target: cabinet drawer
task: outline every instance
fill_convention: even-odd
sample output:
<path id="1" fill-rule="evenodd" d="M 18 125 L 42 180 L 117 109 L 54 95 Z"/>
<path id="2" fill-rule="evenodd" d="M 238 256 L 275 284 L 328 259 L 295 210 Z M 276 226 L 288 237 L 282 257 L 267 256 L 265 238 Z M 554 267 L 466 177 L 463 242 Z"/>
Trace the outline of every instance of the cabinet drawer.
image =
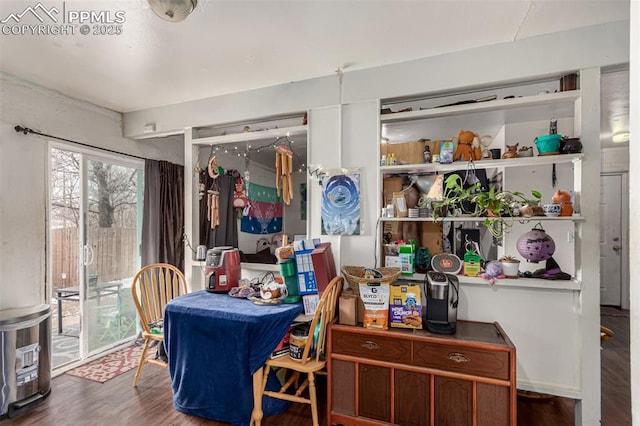
<path id="1" fill-rule="evenodd" d="M 420 342 L 414 342 L 414 365 L 424 367 L 437 369 L 445 371 L 469 374 L 498 379 L 508 380 L 510 368 L 509 363 L 509 352 L 496 351 L 474 348 L 473 349 L 446 345 L 439 345 Z"/>
<path id="2" fill-rule="evenodd" d="M 337 331 L 332 334 L 332 353 L 348 355 L 375 360 L 392 362 L 400 364 L 411 364 L 411 342 L 403 339 L 373 335 L 361 335 L 350 333 L 345 333 Z"/>

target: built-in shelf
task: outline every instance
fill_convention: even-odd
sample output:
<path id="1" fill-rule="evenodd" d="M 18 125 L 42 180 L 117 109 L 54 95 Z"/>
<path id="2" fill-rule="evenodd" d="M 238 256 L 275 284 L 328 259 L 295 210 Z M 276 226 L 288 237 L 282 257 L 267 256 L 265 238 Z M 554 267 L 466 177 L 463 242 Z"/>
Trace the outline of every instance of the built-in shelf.
<path id="1" fill-rule="evenodd" d="M 488 217 L 466 216 L 448 216 L 435 219 L 432 217 L 420 217 L 416 218 L 402 217 L 403 218 L 395 217 L 392 218 L 382 217 L 379 219 L 384 222 L 440 222 L 444 221 L 455 222 L 482 222 Z M 503 218 L 506 221 L 526 223 L 540 221 L 560 221 L 583 222 L 585 221 L 584 217 L 577 215 L 571 215 L 573 216 L 559 217 L 538 216 L 524 217 L 515 217 L 511 218 L 507 217 Z"/>
<path id="2" fill-rule="evenodd" d="M 546 165 L 568 163 L 574 163 L 582 160 L 584 154 L 581 153 L 577 154 L 564 154 L 529 157 L 523 157 L 512 159 L 486 160 L 474 161 L 473 164 L 476 169 L 494 168 L 501 167 L 521 167 Z M 464 169 L 468 163 L 460 161 L 448 164 L 433 163 L 425 164 L 415 164 L 384 166 L 380 166 L 380 170 L 383 175 L 389 175 L 398 173 L 409 174 L 444 172 L 457 171 Z"/>
<path id="3" fill-rule="evenodd" d="M 269 272 L 279 272 L 279 264 L 267 264 L 257 263 L 241 262 L 241 269 L 246 270 L 260 271 Z M 204 268 L 206 265 L 206 261 L 193 261 L 193 267 Z"/>
<path id="4" fill-rule="evenodd" d="M 495 283 L 492 287 L 487 280 L 479 277 L 469 277 L 462 275 L 456 275 L 461 285 L 480 286 L 485 286 L 489 288 L 496 287 L 531 288 L 538 288 L 548 290 L 573 291 L 580 291 L 582 288 L 582 282 L 574 279 L 568 280 L 551 280 L 531 278 L 523 278 L 511 279 L 507 278 L 495 280 Z M 425 274 L 417 273 L 410 275 L 401 275 L 397 280 L 415 281 L 424 282 Z"/>
<path id="5" fill-rule="evenodd" d="M 508 99 L 498 99 L 490 101 L 465 104 L 411 111 L 386 114 L 380 116 L 381 123 L 392 123 L 443 117 L 497 111 L 515 111 L 518 116 L 521 111 L 525 113 L 528 120 L 537 118 L 534 109 L 538 107 L 546 120 L 550 115 L 549 109 L 556 108 L 551 116 L 561 116 L 572 114 L 574 102 L 580 98 L 580 90 L 527 96 Z M 566 109 L 564 113 L 557 108 Z"/>
<path id="6" fill-rule="evenodd" d="M 307 134 L 307 126 L 305 125 L 296 126 L 253 131 L 201 138 L 192 140 L 192 145 L 219 145 L 240 142 L 245 142 L 263 140 L 274 139 L 280 137 L 288 136 L 290 137 Z"/>

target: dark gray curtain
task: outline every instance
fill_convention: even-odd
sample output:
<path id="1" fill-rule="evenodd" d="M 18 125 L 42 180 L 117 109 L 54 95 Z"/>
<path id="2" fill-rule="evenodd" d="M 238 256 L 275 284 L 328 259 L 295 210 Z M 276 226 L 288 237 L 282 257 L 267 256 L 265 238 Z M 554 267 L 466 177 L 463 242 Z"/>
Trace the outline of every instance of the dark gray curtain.
<path id="1" fill-rule="evenodd" d="M 207 245 L 208 249 L 218 246 L 227 246 L 238 247 L 238 239 L 237 214 L 233 207 L 233 195 L 235 191 L 235 185 L 238 174 L 237 171 L 229 171 L 225 174 L 221 175 L 214 179 L 209 177 L 207 172 L 203 171 L 200 177 L 206 188 L 205 193 L 200 202 L 200 244 Z M 212 229 L 207 214 L 207 197 L 206 190 L 210 189 L 219 191 L 219 217 L 220 223 L 216 228 Z"/>
<path id="2" fill-rule="evenodd" d="M 184 245 L 182 241 L 184 226 L 184 167 L 164 161 L 150 160 L 145 160 L 144 206 L 143 213 L 142 238 L 142 265 L 144 266 L 155 263 L 168 263 L 184 270 Z"/>

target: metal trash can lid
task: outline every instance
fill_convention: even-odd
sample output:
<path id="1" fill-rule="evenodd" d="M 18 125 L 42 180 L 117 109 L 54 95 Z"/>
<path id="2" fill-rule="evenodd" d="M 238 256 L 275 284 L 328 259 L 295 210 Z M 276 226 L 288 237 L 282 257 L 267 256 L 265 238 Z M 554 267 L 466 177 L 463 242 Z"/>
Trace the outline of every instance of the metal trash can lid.
<path id="1" fill-rule="evenodd" d="M 51 309 L 50 305 L 44 304 L 34 306 L 1 310 L 0 311 L 0 327 L 7 326 L 21 322 L 40 318 L 49 314 Z"/>

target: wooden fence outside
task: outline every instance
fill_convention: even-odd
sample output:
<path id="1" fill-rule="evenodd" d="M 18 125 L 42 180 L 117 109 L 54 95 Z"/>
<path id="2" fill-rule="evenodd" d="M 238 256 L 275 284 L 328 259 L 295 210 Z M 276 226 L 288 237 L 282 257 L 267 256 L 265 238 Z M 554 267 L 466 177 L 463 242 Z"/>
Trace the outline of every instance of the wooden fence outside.
<path id="1" fill-rule="evenodd" d="M 90 264 L 88 270 L 88 275 L 97 274 L 99 283 L 112 281 L 134 276 L 137 271 L 136 263 L 137 257 L 136 228 L 99 228 L 89 230 L 89 244 L 92 249 L 89 254 Z M 79 245 L 78 228 L 62 228 L 51 230 L 52 270 L 53 289 L 57 288 L 77 286 L 79 282 L 79 257 L 81 253 Z M 67 277 L 62 279 L 64 273 Z"/>

